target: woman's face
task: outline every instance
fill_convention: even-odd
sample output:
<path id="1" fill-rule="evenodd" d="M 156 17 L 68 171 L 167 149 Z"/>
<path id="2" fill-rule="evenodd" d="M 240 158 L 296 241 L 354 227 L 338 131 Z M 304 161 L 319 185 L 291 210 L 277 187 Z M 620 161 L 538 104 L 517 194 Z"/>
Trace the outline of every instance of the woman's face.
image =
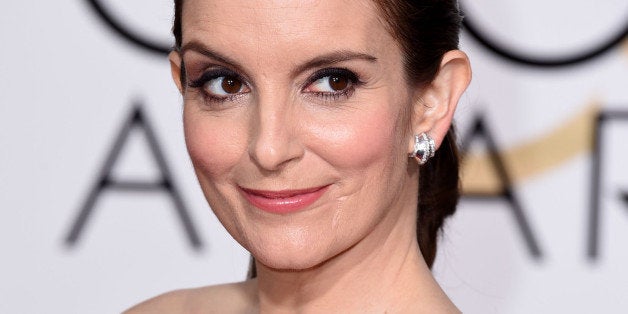
<path id="1" fill-rule="evenodd" d="M 216 215 L 232 236 L 266 266 L 279 269 L 301 269 L 315 266 L 343 252 L 372 235 L 374 230 L 392 230 L 400 222 L 395 218 L 414 208 L 416 197 L 416 175 L 409 171 L 407 155 L 412 138 L 409 125 L 414 90 L 405 81 L 400 49 L 378 17 L 378 12 L 372 1 L 308 1 L 186 0 L 183 10 L 183 37 L 181 54 L 187 76 L 184 82 L 184 124 L 187 147 L 203 191 Z M 173 65 L 179 64 L 175 55 Z"/>

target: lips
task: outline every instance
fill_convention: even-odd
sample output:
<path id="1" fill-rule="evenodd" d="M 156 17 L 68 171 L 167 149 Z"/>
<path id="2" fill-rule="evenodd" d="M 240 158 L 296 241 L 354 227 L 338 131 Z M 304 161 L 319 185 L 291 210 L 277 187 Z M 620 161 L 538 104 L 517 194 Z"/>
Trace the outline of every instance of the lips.
<path id="1" fill-rule="evenodd" d="M 285 214 L 298 211 L 304 209 L 315 202 L 317 200 L 324 194 L 328 187 L 328 185 L 311 188 L 295 190 L 270 191 L 249 189 L 240 187 L 240 189 L 245 198 L 254 206 L 264 211 L 279 214 Z"/>

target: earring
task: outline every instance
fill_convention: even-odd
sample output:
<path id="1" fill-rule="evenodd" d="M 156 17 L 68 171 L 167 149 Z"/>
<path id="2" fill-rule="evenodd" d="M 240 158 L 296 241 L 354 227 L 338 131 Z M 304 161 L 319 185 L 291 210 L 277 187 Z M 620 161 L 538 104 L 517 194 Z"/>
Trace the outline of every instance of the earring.
<path id="1" fill-rule="evenodd" d="M 436 150 L 434 140 L 430 136 L 425 133 L 421 133 L 421 134 L 413 136 L 415 137 L 414 151 L 408 156 L 415 158 L 420 165 L 424 165 L 428 160 L 430 158 L 434 156 Z"/>

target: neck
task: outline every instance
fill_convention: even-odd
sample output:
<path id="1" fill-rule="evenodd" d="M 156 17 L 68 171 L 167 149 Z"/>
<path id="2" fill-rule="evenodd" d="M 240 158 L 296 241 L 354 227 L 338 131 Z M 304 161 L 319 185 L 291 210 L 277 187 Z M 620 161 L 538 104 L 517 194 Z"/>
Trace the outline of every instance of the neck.
<path id="1" fill-rule="evenodd" d="M 420 252 L 416 238 L 416 214 L 407 215 L 390 215 L 368 235 L 354 246 L 322 264 L 310 269 L 295 271 L 276 270 L 257 263 L 258 278 L 257 283 L 260 312 L 290 312 L 307 313 L 334 312 L 341 308 L 345 313 L 374 312 L 404 312 L 408 311 L 432 313 L 436 310 L 453 309 L 446 312 L 456 312 L 454 307 L 435 281 Z M 416 213 L 406 209 L 405 213 Z"/>

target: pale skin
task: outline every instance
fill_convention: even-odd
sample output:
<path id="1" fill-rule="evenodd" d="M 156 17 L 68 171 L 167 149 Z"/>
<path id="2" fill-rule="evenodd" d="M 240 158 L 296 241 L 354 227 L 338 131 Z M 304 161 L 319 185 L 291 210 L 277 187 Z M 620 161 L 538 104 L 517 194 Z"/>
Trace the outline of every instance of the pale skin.
<path id="1" fill-rule="evenodd" d="M 173 78 L 184 98 L 184 127 L 187 147 L 202 189 L 212 209 L 230 234 L 256 258 L 258 278 L 244 282 L 170 292 L 137 305 L 126 313 L 423 313 L 459 313 L 434 279 L 419 250 L 416 235 L 418 165 L 406 156 L 413 150 L 414 134 L 428 133 L 439 147 L 451 123 L 457 103 L 470 81 L 471 72 L 467 55 L 457 50 L 444 54 L 437 76 L 431 84 L 416 86 L 407 82 L 403 70 L 403 57 L 398 44 L 381 21 L 372 1 L 312 1 L 186 0 L 183 12 L 183 49 L 170 55 Z M 325 193 L 308 208 L 287 214 L 267 213 L 253 206 L 243 197 L 240 187 L 273 191 L 308 188 L 326 185 Z M 225 75 L 237 81 L 235 88 L 224 90 Z M 347 84 L 331 85 L 334 76 Z M 208 70 L 214 75 L 197 84 Z M 181 67 L 185 68 L 187 78 L 180 77 Z"/>

